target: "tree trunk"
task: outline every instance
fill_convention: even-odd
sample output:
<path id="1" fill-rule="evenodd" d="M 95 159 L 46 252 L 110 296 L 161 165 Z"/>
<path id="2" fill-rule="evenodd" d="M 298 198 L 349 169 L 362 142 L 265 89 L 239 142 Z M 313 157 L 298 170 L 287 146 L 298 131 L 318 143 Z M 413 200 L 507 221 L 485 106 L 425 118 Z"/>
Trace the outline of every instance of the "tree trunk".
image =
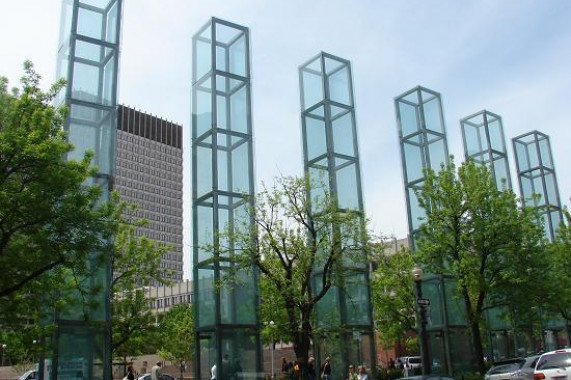
<path id="1" fill-rule="evenodd" d="M 483 375 L 486 371 L 485 364 L 483 359 L 484 355 L 482 340 L 479 323 L 477 318 L 474 318 L 474 320 L 470 322 L 470 327 L 473 339 L 474 349 L 478 367 L 478 371 Z"/>
<path id="2" fill-rule="evenodd" d="M 295 335 L 294 350 L 296 355 L 296 359 L 299 367 L 300 380 L 305 380 L 309 379 L 308 366 L 309 352 L 311 344 L 311 325 L 309 321 L 309 316 L 302 312 L 302 328 Z"/>

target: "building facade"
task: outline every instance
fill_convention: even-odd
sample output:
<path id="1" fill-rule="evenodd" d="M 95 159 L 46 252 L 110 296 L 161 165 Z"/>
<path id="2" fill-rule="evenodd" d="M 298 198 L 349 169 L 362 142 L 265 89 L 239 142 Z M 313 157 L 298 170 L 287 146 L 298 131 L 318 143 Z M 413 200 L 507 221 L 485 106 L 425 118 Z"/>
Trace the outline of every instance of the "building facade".
<path id="1" fill-rule="evenodd" d="M 116 140 L 115 174 L 113 188 L 121 195 L 122 199 L 137 206 L 134 217 L 148 220 L 147 225 L 138 229 L 137 234 L 144 236 L 166 245 L 173 247 L 163 257 L 161 265 L 173 274 L 168 278 L 176 283 L 183 280 L 183 252 L 182 243 L 183 237 L 182 202 L 183 188 L 182 126 L 120 104 L 118 108 L 118 118 Z"/>

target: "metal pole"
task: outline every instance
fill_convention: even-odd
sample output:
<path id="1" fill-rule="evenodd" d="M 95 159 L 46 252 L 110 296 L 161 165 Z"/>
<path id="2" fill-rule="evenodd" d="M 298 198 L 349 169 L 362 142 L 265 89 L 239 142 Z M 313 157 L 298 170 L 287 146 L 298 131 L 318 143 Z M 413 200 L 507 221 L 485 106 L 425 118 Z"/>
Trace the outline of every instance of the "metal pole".
<path id="1" fill-rule="evenodd" d="M 420 338 L 421 348 L 422 374 L 431 374 L 431 369 L 429 353 L 428 344 L 428 339 L 426 327 L 427 318 L 426 315 L 426 306 L 417 303 L 419 308 L 420 320 Z M 417 300 L 422 299 L 422 293 L 421 280 L 419 279 L 415 281 L 417 294 Z"/>
<path id="2" fill-rule="evenodd" d="M 274 342 L 273 337 L 272 335 L 271 348 L 271 378 L 274 379 L 275 379 L 274 364 Z"/>

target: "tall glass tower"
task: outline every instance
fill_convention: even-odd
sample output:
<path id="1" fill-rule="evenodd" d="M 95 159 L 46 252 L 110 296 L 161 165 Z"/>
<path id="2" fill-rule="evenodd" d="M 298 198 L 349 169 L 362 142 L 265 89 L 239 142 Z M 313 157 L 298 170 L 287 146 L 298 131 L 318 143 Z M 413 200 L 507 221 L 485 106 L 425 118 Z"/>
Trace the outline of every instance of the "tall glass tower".
<path id="1" fill-rule="evenodd" d="M 258 297 L 256 271 L 238 273 L 236 278 L 227 276 L 233 271 L 231 258 L 237 248 L 234 242 L 223 238 L 218 235 L 228 229 L 249 228 L 252 224 L 248 211 L 252 206 L 254 191 L 253 156 L 250 86 L 249 33 L 248 28 L 218 19 L 213 18 L 193 36 L 192 121 L 192 203 L 193 225 L 193 272 L 196 339 L 195 347 L 196 378 L 201 379 L 210 379 L 210 369 L 216 365 L 218 379 L 231 379 L 238 372 L 261 372 L 261 357 L 257 310 Z M 215 249 L 205 249 L 208 245 Z"/>
<path id="2" fill-rule="evenodd" d="M 312 198 L 324 188 L 331 194 L 341 212 L 355 212 L 364 217 L 364 211 L 361 187 L 360 169 L 352 81 L 351 65 L 347 60 L 322 52 L 299 68 L 301 93 L 303 150 L 304 154 L 304 168 L 311 185 Z M 375 373 L 376 366 L 369 289 L 369 276 L 367 264 L 348 260 L 343 263 L 347 270 L 345 286 L 333 286 L 316 306 L 316 326 L 330 332 L 326 338 L 314 345 L 319 363 L 327 356 L 331 356 L 333 365 L 336 369 L 333 373 L 334 379 L 341 379 L 349 363 L 363 363 Z M 318 271 L 313 278 L 315 292 L 319 290 L 323 273 Z"/>
<path id="3" fill-rule="evenodd" d="M 440 94 L 426 88 L 418 86 L 397 97 L 395 102 L 401 153 L 409 229 L 409 245 L 413 251 L 416 247 L 416 239 L 422 220 L 425 216 L 424 210 L 420 207 L 415 191 L 422 189 L 425 178 L 424 170 L 428 168 L 438 172 L 443 164 L 448 164 L 448 148 Z"/>
<path id="4" fill-rule="evenodd" d="M 413 250 L 417 249 L 417 240 L 421 225 L 426 214 L 420 206 L 415 192 L 421 189 L 425 180 L 425 170 L 429 168 L 437 172 L 449 162 L 447 141 L 440 93 L 418 86 L 395 98 L 395 103 L 402 162 L 404 184 L 407 206 L 409 229 L 409 247 Z M 456 283 L 454 279 L 443 275 L 425 273 L 422 279 L 422 295 L 430 301 L 428 331 L 428 347 L 432 371 L 450 374 L 471 366 L 471 344 L 466 332 L 466 321 L 463 309 L 457 297 Z"/>
<path id="5" fill-rule="evenodd" d="M 57 77 L 67 79 L 66 91 L 55 101 L 67 104 L 71 112 L 65 123 L 65 129 L 75 149 L 67 155 L 69 159 L 81 159 L 87 150 L 95 152 L 93 163 L 99 171 L 87 182 L 91 185 L 98 184 L 103 190 L 102 200 L 108 199 L 115 159 L 115 135 L 117 127 L 116 110 L 117 76 L 122 0 L 64 0 L 62 7 L 60 38 L 57 65 Z M 52 379 L 69 378 L 111 378 L 111 348 L 110 301 L 111 260 L 107 258 L 101 266 L 101 253 L 93 253 L 90 262 L 93 273 L 90 277 L 82 280 L 85 285 L 100 290 L 89 297 L 88 301 L 100 305 L 96 308 L 84 307 L 84 302 L 80 302 L 74 307 L 55 313 L 56 330 L 53 335 L 54 352 L 51 361 L 42 361 L 41 366 L 46 366 Z M 44 367 L 39 369 L 42 377 Z"/>
<path id="6" fill-rule="evenodd" d="M 488 166 L 498 190 L 511 189 L 511 180 L 502 121 L 501 117 L 487 110 L 484 110 L 464 118 L 460 121 L 462 130 L 465 158 L 471 159 L 476 163 Z"/>
<path id="7" fill-rule="evenodd" d="M 561 204 L 551 149 L 548 136 L 538 131 L 532 131 L 512 139 L 518 175 L 521 196 L 524 200 L 526 206 L 534 206 L 541 207 L 544 218 L 543 220 L 546 237 L 551 241 L 553 240 L 562 218 Z M 540 196 L 537 198 L 532 197 L 534 194 Z"/>

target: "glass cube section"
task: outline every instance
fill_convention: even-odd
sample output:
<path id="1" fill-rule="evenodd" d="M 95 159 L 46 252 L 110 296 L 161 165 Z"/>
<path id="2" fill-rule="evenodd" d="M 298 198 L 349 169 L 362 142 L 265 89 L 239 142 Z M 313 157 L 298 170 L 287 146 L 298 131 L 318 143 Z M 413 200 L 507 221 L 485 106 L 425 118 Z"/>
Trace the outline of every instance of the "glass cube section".
<path id="1" fill-rule="evenodd" d="M 356 155 L 355 146 L 354 122 L 352 113 L 348 112 L 343 115 L 331 121 L 331 128 L 333 136 L 333 152 L 344 155 L 353 157 Z"/>
<path id="2" fill-rule="evenodd" d="M 221 335 L 221 343 L 222 367 L 217 375 L 217 379 L 230 379 L 249 378 L 243 374 L 257 374 L 257 338 L 253 331 L 245 329 L 229 329 L 223 331 Z M 257 375 L 250 375 L 254 378 L 257 378 Z"/>
<path id="3" fill-rule="evenodd" d="M 359 189 L 357 185 L 358 181 L 357 172 L 357 167 L 356 162 L 343 160 L 341 161 L 346 161 L 341 165 L 337 166 L 336 172 L 336 193 L 339 208 L 345 210 L 359 210 Z"/>
<path id="4" fill-rule="evenodd" d="M 303 105 L 303 110 L 306 110 L 325 99 L 324 92 L 324 87 L 321 56 L 319 56 L 301 68 L 302 93 Z"/>
<path id="5" fill-rule="evenodd" d="M 75 56 L 73 64 L 73 73 L 71 95 L 73 99 L 89 102 L 107 105 L 115 104 L 115 98 L 114 85 L 116 72 L 115 63 L 116 49 L 105 48 L 101 45 L 80 40 L 76 40 L 75 45 Z"/>
<path id="6" fill-rule="evenodd" d="M 440 98 L 433 95 L 429 100 L 423 103 L 422 107 L 424 119 L 424 125 L 427 130 L 434 131 L 440 133 L 444 133 L 444 126 L 441 107 Z"/>
<path id="7" fill-rule="evenodd" d="M 224 324 L 256 324 L 255 285 L 255 279 L 251 274 L 241 270 L 237 273 L 229 274 L 230 272 L 224 269 L 221 269 L 220 305 L 221 321 Z"/>
<path id="8" fill-rule="evenodd" d="M 212 153 L 212 144 L 208 144 L 203 142 L 198 144 L 196 150 L 196 163 L 195 167 L 197 179 L 196 191 L 198 198 L 213 191 Z"/>
<path id="9" fill-rule="evenodd" d="M 79 5 L 77 23 L 77 34 L 83 36 L 105 41 L 111 43 L 116 43 L 118 39 L 117 21 L 118 15 L 118 0 L 80 0 Z"/>
<path id="10" fill-rule="evenodd" d="M 247 72 L 246 37 L 245 29 L 241 28 L 236 28 L 232 26 L 215 21 L 215 42 L 216 50 L 215 54 L 216 58 L 216 70 L 217 70 L 244 77 L 247 77 Z"/>
<path id="11" fill-rule="evenodd" d="M 203 29 L 196 34 L 193 39 L 194 47 L 193 82 L 199 81 L 202 77 L 211 72 L 212 66 L 212 23 L 208 22 Z"/>
<path id="12" fill-rule="evenodd" d="M 400 132 L 402 137 L 406 137 L 410 135 L 419 131 L 421 127 L 418 114 L 418 108 L 414 105 L 404 101 L 397 101 L 397 105 L 398 109 L 397 117 L 399 121 L 399 126 Z"/>
<path id="13" fill-rule="evenodd" d="M 369 299 L 367 279 L 365 273 L 353 272 L 347 275 L 344 279 L 345 280 L 343 291 L 345 307 L 345 312 L 347 323 L 351 325 L 366 325 L 371 323 L 370 316 Z"/>
<path id="14" fill-rule="evenodd" d="M 305 151 L 307 156 L 307 160 L 310 161 L 327 153 L 326 127 L 325 122 L 322 118 L 317 118 L 308 116 L 304 116 L 304 141 L 306 145 Z"/>
<path id="15" fill-rule="evenodd" d="M 338 103 L 350 106 L 352 106 L 352 92 L 350 80 L 350 69 L 347 63 L 332 58 L 328 56 L 324 56 L 326 76 L 329 100 Z"/>
<path id="16" fill-rule="evenodd" d="M 196 263 L 197 264 L 213 258 L 214 234 L 214 224 L 212 204 L 212 198 L 211 198 L 198 204 L 196 208 L 196 241 L 193 243 L 197 246 L 198 256 Z"/>
<path id="17" fill-rule="evenodd" d="M 197 314 L 198 319 L 196 322 L 197 327 L 212 326 L 215 322 L 215 314 L 216 310 L 214 293 L 215 295 L 215 280 L 213 267 L 204 267 L 202 268 L 198 267 L 198 295 L 196 296 L 198 313 Z"/>

